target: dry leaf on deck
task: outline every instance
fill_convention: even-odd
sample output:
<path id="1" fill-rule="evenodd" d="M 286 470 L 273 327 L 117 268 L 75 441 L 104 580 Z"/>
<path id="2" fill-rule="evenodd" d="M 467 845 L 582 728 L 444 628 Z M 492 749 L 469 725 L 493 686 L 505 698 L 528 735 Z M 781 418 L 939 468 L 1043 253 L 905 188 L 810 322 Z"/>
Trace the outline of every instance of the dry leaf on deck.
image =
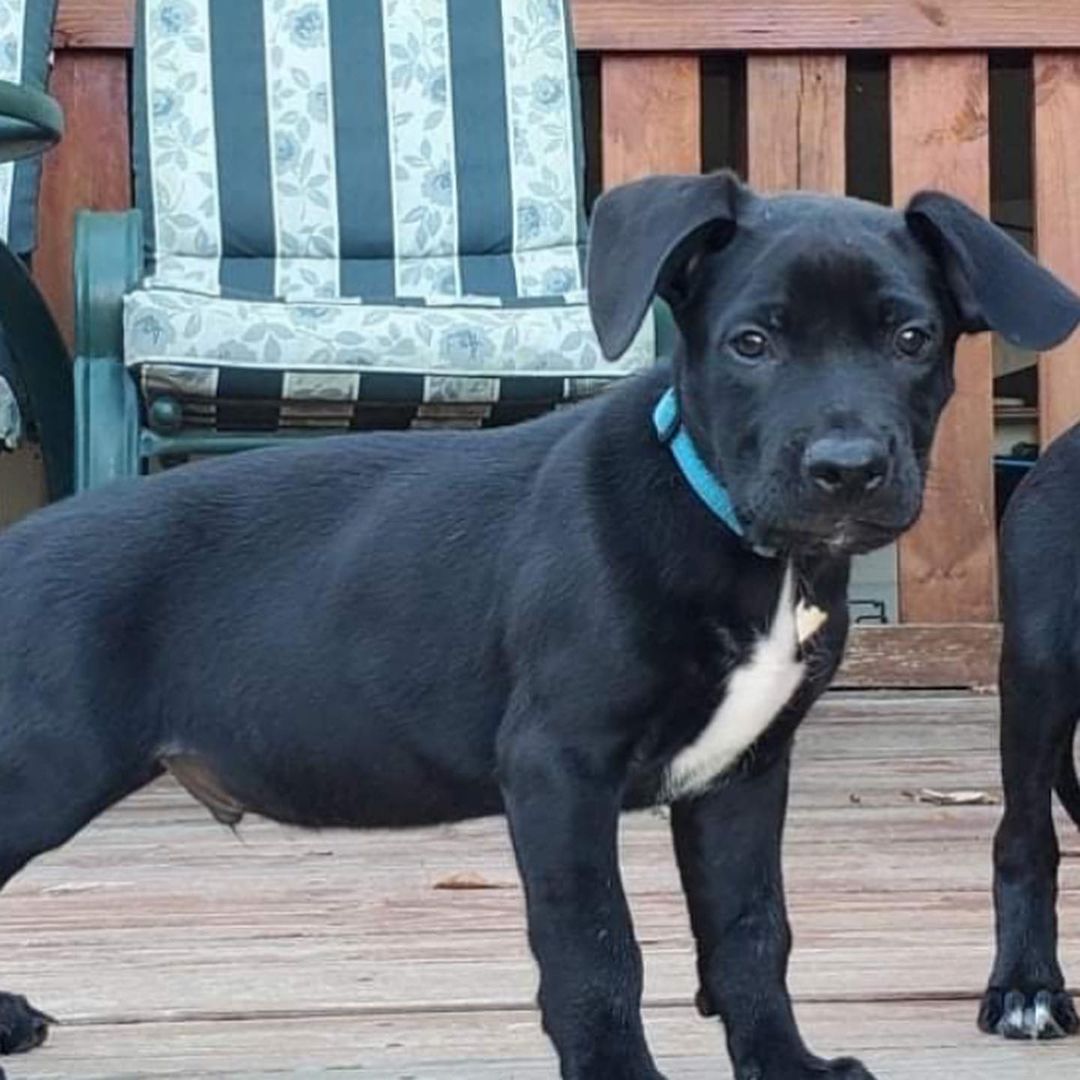
<path id="1" fill-rule="evenodd" d="M 999 799 L 989 792 L 973 790 L 940 791 L 923 787 L 917 791 L 905 791 L 901 794 L 914 801 L 939 806 L 979 806 L 998 805 Z"/>
<path id="2" fill-rule="evenodd" d="M 505 889 L 514 887 L 508 884 L 491 882 L 480 874 L 475 872 L 462 872 L 450 875 L 437 881 L 434 886 L 436 890 L 459 891 Z"/>

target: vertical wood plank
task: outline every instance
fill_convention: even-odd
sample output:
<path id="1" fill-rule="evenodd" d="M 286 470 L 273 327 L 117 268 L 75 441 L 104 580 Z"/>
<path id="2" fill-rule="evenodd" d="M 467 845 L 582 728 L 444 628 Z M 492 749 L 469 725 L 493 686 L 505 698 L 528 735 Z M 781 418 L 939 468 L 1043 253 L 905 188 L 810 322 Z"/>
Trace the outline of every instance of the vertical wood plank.
<path id="1" fill-rule="evenodd" d="M 997 618 L 996 547 L 993 484 L 992 350 L 989 335 L 962 340 L 956 358 L 956 392 L 941 421 L 933 452 L 923 514 L 917 526 L 901 539 L 899 549 L 901 619 L 911 622 L 983 622 Z M 989 211 L 989 114 L 988 61 L 985 54 L 956 53 L 894 56 L 891 67 L 892 149 L 893 190 L 898 205 L 903 205 L 917 189 L 935 187 L 953 193 L 984 214 Z"/>
<path id="2" fill-rule="evenodd" d="M 1037 253 L 1041 261 L 1072 287 L 1080 292 L 1080 142 L 1077 138 L 1077 122 L 1080 117 L 1080 57 L 1076 54 L 1047 53 L 1035 55 L 1034 168 Z M 1080 419 L 1080 335 L 1074 337 L 1039 360 L 1039 418 L 1041 442 L 1045 445 Z"/>
<path id="3" fill-rule="evenodd" d="M 72 298 L 72 246 L 75 210 L 81 209 L 123 210 L 131 205 L 131 180 L 129 138 L 128 54 L 122 51 L 64 50 L 58 52 L 49 88 L 65 109 L 66 137 L 46 157 L 42 182 L 39 246 L 34 258 L 34 275 L 69 343 L 73 339 Z"/>
<path id="4" fill-rule="evenodd" d="M 747 130 L 748 180 L 757 189 L 773 191 L 802 188 L 837 194 L 844 194 L 846 166 L 845 151 L 846 61 L 843 55 L 754 54 L 747 58 Z"/>
<path id="5" fill-rule="evenodd" d="M 605 189 L 653 173 L 698 173 L 701 168 L 700 64 L 697 56 L 633 55 L 604 55 L 601 63 L 603 180 Z"/>

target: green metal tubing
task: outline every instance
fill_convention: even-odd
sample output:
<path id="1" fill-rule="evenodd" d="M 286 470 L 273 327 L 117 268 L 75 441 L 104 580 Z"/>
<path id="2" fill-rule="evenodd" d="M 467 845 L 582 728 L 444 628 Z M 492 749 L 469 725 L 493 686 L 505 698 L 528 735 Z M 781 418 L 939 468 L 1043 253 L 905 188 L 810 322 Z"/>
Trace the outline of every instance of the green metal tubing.
<path id="1" fill-rule="evenodd" d="M 141 467 L 139 441 L 140 411 L 136 384 L 123 363 L 123 297 L 138 285 L 143 275 L 142 217 L 135 211 L 124 213 L 78 213 L 76 220 L 75 253 L 75 296 L 77 356 L 75 374 L 75 489 L 86 490 L 125 476 L 137 475 Z"/>

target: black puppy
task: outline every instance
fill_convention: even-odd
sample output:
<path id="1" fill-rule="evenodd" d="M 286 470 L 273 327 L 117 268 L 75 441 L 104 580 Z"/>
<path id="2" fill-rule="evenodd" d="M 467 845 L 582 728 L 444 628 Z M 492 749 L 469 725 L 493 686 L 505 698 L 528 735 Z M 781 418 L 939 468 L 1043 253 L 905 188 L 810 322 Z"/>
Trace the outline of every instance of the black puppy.
<path id="1" fill-rule="evenodd" d="M 1080 1032 L 1080 1019 L 1068 994 L 1057 954 L 1057 873 L 1060 856 L 1052 815 L 1053 788 L 1072 817 L 1080 826 L 1080 790 L 1072 751 L 1080 708 L 1080 426 L 1056 440 L 1013 495 L 1002 523 L 1001 550 L 1004 639 L 1000 670 L 1001 748 L 1006 811 L 994 842 L 998 954 L 978 1019 L 982 1030 L 1015 1039 L 1054 1038 Z"/>
<path id="2" fill-rule="evenodd" d="M 838 665 L 845 638 L 849 555 L 889 541 L 916 519 L 934 426 L 953 388 L 953 348 L 960 333 L 994 327 L 1024 347 L 1051 346 L 1080 320 L 1080 301 L 983 219 L 943 194 L 920 194 L 903 213 L 849 200 L 800 195 L 760 199 L 727 174 L 649 179 L 609 193 L 595 211 L 588 282 L 594 319 L 606 355 L 624 351 L 658 293 L 671 304 L 681 334 L 674 362 L 575 409 L 499 433 L 352 436 L 235 457 L 112 488 L 47 510 L 0 538 L 0 881 L 70 837 L 100 811 L 169 768 L 223 821 L 251 811 L 301 826 L 410 826 L 506 812 L 524 884 L 530 940 L 541 970 L 540 1004 L 566 1080 L 659 1080 L 639 1018 L 643 968 L 618 870 L 617 821 L 621 809 L 671 801 L 676 850 L 699 950 L 700 1010 L 721 1016 L 739 1080 L 867 1080 L 858 1062 L 816 1059 L 799 1038 L 785 981 L 790 942 L 779 861 L 793 732 Z M 3 1048 L 23 1050 L 44 1038 L 44 1018 L 17 997 L 0 999 Z"/>

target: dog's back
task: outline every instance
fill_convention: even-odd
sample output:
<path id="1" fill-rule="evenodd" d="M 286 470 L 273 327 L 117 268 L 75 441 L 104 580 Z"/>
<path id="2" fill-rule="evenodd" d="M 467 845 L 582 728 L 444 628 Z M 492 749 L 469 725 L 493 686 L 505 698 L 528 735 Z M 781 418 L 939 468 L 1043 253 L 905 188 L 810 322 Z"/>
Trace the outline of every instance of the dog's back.
<path id="1" fill-rule="evenodd" d="M 60 842 L 71 827 L 197 746 L 202 779 L 243 807 L 304 824 L 413 824 L 499 810 L 492 759 L 494 732 L 505 702 L 507 676 L 487 624 L 495 617 L 507 532 L 521 501 L 528 499 L 546 457 L 598 407 L 591 404 L 506 431 L 347 435 L 206 462 L 69 500 L 29 519 L 0 538 L 0 757 L 4 787 L 21 782 L 12 764 L 23 761 L 36 772 L 22 778 L 42 792 L 87 789 L 50 828 Z M 483 738 L 462 738 L 463 727 L 490 727 Z"/>

